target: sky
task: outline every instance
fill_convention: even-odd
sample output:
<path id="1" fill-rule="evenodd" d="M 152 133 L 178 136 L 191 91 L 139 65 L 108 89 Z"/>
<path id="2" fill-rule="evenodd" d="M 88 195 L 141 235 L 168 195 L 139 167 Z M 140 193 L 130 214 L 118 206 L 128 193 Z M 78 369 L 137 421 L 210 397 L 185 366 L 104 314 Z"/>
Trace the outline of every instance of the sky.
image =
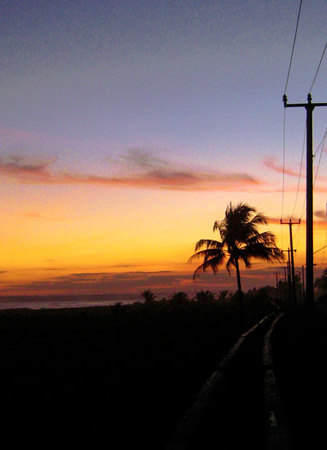
<path id="1" fill-rule="evenodd" d="M 218 275 L 205 274 L 194 282 L 191 277 L 196 265 L 187 262 L 200 238 L 220 238 L 212 229 L 214 221 L 222 219 L 227 205 L 245 201 L 270 218 L 267 228 L 276 234 L 277 243 L 283 250 L 289 247 L 289 226 L 279 224 L 280 219 L 301 219 L 301 225 L 293 227 L 296 266 L 298 271 L 305 262 L 305 161 L 303 157 L 305 122 L 305 108 L 283 108 L 282 97 L 284 93 L 299 6 L 294 0 L 223 1 L 219 0 L 66 1 L 10 0 L 0 2 L 1 99 L 0 120 L 0 226 L 1 230 L 0 295 L 94 294 L 137 295 L 144 289 L 151 289 L 159 295 L 180 291 L 236 289 L 235 275 L 229 276 L 223 268 Z M 327 3 L 322 0 L 303 0 L 293 59 L 286 91 L 289 103 L 305 103 L 326 42 Z M 327 144 L 323 140 L 327 124 L 327 107 L 314 109 L 314 171 L 317 175 L 314 193 L 314 244 L 316 271 L 326 263 L 324 250 L 320 250 L 326 243 Z M 283 266 L 254 262 L 252 271 L 242 271 L 243 289 L 275 283 L 276 272 L 283 277 Z M 326 102 L 327 55 L 323 60 L 311 92 L 314 102 Z"/>

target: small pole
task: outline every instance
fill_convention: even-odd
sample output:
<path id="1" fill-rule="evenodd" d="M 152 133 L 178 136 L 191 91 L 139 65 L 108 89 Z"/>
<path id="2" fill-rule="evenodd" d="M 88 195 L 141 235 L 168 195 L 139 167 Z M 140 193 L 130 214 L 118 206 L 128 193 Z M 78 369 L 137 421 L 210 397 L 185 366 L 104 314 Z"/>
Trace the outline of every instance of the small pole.
<path id="1" fill-rule="evenodd" d="M 287 250 L 281 250 L 288 253 L 287 268 L 287 276 L 288 294 L 288 299 L 289 307 L 293 306 L 294 305 L 293 301 L 291 283 L 291 267 L 290 254 L 291 250 L 288 248 Z"/>
<path id="2" fill-rule="evenodd" d="M 304 269 L 304 265 L 302 265 L 302 301 L 304 305 L 305 299 L 305 282 Z"/>
<path id="3" fill-rule="evenodd" d="M 290 220 L 288 221 L 283 221 L 284 220 L 280 219 L 280 223 L 283 224 L 289 224 L 290 244 L 291 265 L 291 272 L 292 298 L 292 302 L 294 306 L 297 304 L 296 292 L 295 279 L 294 258 L 293 240 L 292 233 L 292 225 L 301 223 L 301 219 L 297 220 L 288 219 Z"/>

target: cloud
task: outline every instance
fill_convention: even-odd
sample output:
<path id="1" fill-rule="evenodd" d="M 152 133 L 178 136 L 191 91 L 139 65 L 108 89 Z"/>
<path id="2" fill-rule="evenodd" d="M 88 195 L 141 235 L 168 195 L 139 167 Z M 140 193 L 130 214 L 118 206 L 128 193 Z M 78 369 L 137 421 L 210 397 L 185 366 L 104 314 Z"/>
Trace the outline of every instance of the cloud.
<path id="1" fill-rule="evenodd" d="M 29 161 L 22 156 L 11 155 L 6 157 L 6 159 L 0 158 L 0 174 L 6 176 L 13 178 L 23 183 L 42 183 L 40 184 L 50 183 L 55 181 L 55 177 L 51 174 L 48 168 L 53 161 L 32 161 L 34 160 Z"/>
<path id="2" fill-rule="evenodd" d="M 268 157 L 264 159 L 263 164 L 268 168 L 274 171 L 279 173 L 283 173 L 290 176 L 297 177 L 299 176 L 299 173 L 289 168 L 283 167 L 277 164 L 276 163 L 276 159 L 273 157 Z M 303 174 L 302 177 L 304 176 Z"/>
<path id="3" fill-rule="evenodd" d="M 36 143 L 41 141 L 42 137 L 38 134 L 23 130 L 14 128 L 10 128 L 2 126 L 0 126 L 0 133 L 1 139 L 7 142 L 14 143 Z"/>
<path id="4" fill-rule="evenodd" d="M 162 168 L 169 166 L 169 162 L 166 160 L 157 156 L 155 156 L 148 150 L 143 149 L 134 147 L 136 148 L 131 148 L 126 151 L 125 154 L 121 155 L 118 159 L 121 163 L 126 164 L 133 167 L 137 167 L 142 169 L 151 170 L 155 169 Z"/>
<path id="5" fill-rule="evenodd" d="M 223 267 L 219 274 L 204 273 L 194 281 L 192 277 L 192 271 L 188 272 L 158 271 L 154 272 L 140 271 L 115 273 L 109 272 L 99 272 L 95 273 L 87 272 L 74 273 L 38 281 L 11 283 L 2 283 L 0 289 L 1 294 L 18 295 L 92 295 L 100 294 L 123 295 L 130 298 L 140 298 L 140 293 L 145 289 L 151 289 L 158 297 L 167 296 L 175 292 L 184 291 L 192 295 L 197 291 L 209 289 L 215 292 L 226 289 L 232 292 L 236 290 L 235 272 L 230 276 Z M 245 289 L 275 283 L 274 274 L 280 267 L 274 266 L 274 272 L 272 268 L 264 269 L 257 269 L 250 271 L 242 270 L 242 280 Z"/>
<path id="6" fill-rule="evenodd" d="M 0 174 L 4 175 L 24 184 L 68 184 L 95 185 L 113 187 L 124 187 L 150 189 L 197 191 L 207 190 L 214 191 L 234 191 L 257 187 L 261 182 L 247 173 L 219 172 L 200 169 L 181 168 L 156 157 L 152 157 L 149 153 L 131 150 L 124 156 L 137 162 L 137 168 L 143 167 L 141 173 L 137 172 L 121 176 L 102 176 L 89 174 L 67 173 L 55 173 L 50 170 L 50 165 L 55 161 L 30 161 L 21 156 L 10 156 L 5 159 L 0 158 Z"/>
<path id="7" fill-rule="evenodd" d="M 27 212 L 25 213 L 19 214 L 18 217 L 23 218 L 39 219 L 43 217 L 40 214 L 31 212 Z"/>
<path id="8" fill-rule="evenodd" d="M 280 224 L 280 218 L 268 217 L 267 216 L 268 224 Z"/>
<path id="9" fill-rule="evenodd" d="M 321 219 L 326 222 L 327 220 L 327 212 L 324 210 L 318 210 L 314 212 L 314 216 L 319 219 Z"/>

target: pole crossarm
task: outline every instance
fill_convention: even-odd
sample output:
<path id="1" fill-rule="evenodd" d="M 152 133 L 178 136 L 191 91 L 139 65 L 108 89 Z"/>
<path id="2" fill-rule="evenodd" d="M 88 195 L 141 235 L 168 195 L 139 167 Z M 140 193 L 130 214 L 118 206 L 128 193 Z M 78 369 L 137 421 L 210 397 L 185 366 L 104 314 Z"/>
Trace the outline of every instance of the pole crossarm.
<path id="1" fill-rule="evenodd" d="M 327 106 L 327 103 L 312 103 L 312 99 L 311 94 L 308 94 L 308 102 L 306 103 L 301 103 L 289 104 L 287 101 L 287 97 L 285 94 L 283 97 L 284 108 L 291 107 L 300 107 L 309 108 L 307 107 L 314 109 L 315 107 L 326 106 Z"/>
<path id="2" fill-rule="evenodd" d="M 288 221 L 283 221 L 283 219 L 280 219 L 280 224 L 289 224 L 287 225 L 299 224 L 301 223 L 301 219 L 296 220 L 292 219 L 286 220 Z"/>

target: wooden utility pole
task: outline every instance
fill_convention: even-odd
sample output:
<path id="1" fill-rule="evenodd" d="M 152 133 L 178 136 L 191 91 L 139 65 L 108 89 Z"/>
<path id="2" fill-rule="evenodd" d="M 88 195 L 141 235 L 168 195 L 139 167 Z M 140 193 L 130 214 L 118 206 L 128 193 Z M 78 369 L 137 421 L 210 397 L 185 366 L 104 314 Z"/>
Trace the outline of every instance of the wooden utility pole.
<path id="1" fill-rule="evenodd" d="M 278 301 L 279 299 L 279 275 L 280 273 L 278 272 L 273 273 L 275 274 L 276 286 L 276 297 Z"/>
<path id="2" fill-rule="evenodd" d="M 286 94 L 283 97 L 284 108 L 291 107 L 304 107 L 306 110 L 306 131 L 307 151 L 306 184 L 306 305 L 309 310 L 314 309 L 314 296 L 313 273 L 313 167 L 313 150 L 312 115 L 314 108 L 321 106 L 327 106 L 327 103 L 312 103 L 312 97 L 310 92 L 307 97 L 307 103 L 293 104 L 288 104 Z"/>
<path id="3" fill-rule="evenodd" d="M 292 294 L 292 301 L 293 305 L 297 304 L 296 292 L 295 279 L 294 258 L 293 240 L 292 235 L 292 225 L 296 224 L 300 224 L 301 220 L 294 221 L 290 218 L 289 221 L 283 221 L 281 218 L 279 223 L 284 224 L 288 224 L 289 226 L 290 240 L 290 244 L 291 264 L 291 274 Z"/>
<path id="4" fill-rule="evenodd" d="M 290 254 L 291 250 L 289 248 L 286 250 L 282 250 L 282 252 L 286 252 L 288 253 L 287 266 L 287 276 L 288 294 L 288 299 L 289 307 L 291 306 L 292 292 L 291 285 L 291 281 L 290 258 Z"/>
<path id="5" fill-rule="evenodd" d="M 305 284 L 304 269 L 304 265 L 302 265 L 302 302 L 304 305 L 305 301 Z"/>

